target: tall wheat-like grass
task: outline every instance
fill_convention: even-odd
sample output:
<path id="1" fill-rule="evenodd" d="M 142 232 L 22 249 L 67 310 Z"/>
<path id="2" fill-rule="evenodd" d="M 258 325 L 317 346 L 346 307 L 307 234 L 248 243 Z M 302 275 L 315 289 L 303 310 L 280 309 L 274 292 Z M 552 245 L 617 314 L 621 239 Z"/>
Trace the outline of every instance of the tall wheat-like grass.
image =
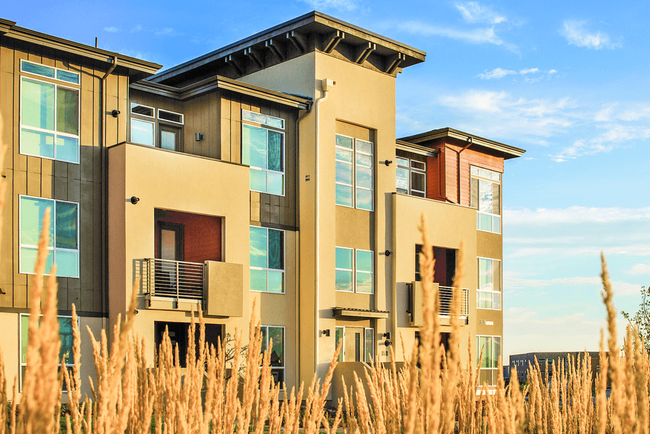
<path id="1" fill-rule="evenodd" d="M 453 284 L 449 349 L 446 353 L 440 343 L 439 297 L 432 283 L 435 262 L 424 216 L 421 223 L 423 246 L 420 262 L 424 293 L 424 326 L 420 329 L 421 344 L 404 352 L 404 367 L 398 370 L 394 352 L 390 351 L 391 363 L 368 366 L 363 379 L 356 376 L 349 390 L 344 386 L 344 399 L 336 404 L 334 420 L 327 418 L 328 396 L 340 345 L 322 382 L 315 376 L 305 393 L 302 383 L 297 391 L 273 382 L 269 353 L 263 354 L 260 324 L 250 317 L 247 356 L 242 360 L 242 334 L 235 333 L 233 359 L 229 364 L 225 344 L 207 346 L 202 312 L 198 311 L 198 323 L 192 315 L 185 369 L 181 369 L 178 348 L 174 348 L 166 333 L 152 366 L 146 363 L 144 340 L 139 340 L 133 328 L 138 281 L 134 285 L 129 312 L 115 324 L 111 346 L 104 330 L 97 340 L 89 330 L 96 373 L 95 380 L 80 378 L 81 333 L 73 305 L 73 367 L 60 370 L 55 268 L 49 277 L 44 277 L 48 240 L 48 229 L 42 229 L 32 290 L 29 295 L 30 315 L 28 333 L 27 365 L 20 398 L 13 378 L 13 400 L 9 403 L 4 363 L 0 352 L 0 433 L 60 433 L 61 387 L 67 390 L 68 409 L 64 425 L 69 434 L 148 433 L 308 434 L 345 432 L 350 434 L 527 433 L 649 433 L 650 363 L 638 332 L 628 327 L 622 354 L 617 343 L 613 293 L 604 256 L 602 260 L 603 301 L 607 311 L 607 342 L 601 330 L 600 373 L 593 379 L 590 357 L 569 358 L 566 365 L 555 364 L 551 374 L 543 374 L 538 364 L 529 368 L 527 385 L 519 385 L 515 368 L 507 388 L 500 370 L 496 388 L 489 389 L 478 382 L 483 348 L 473 358 L 471 337 L 466 345 L 466 364 L 461 366 L 460 290 L 464 273 L 462 248 Z M 89 381 L 93 396 L 81 396 L 81 382 Z M 6 183 L 0 177 L 0 216 L 5 196 Z M 49 228 L 49 210 L 42 227 Z M 198 326 L 199 342 L 195 346 L 194 337 Z M 0 149 L 0 168 L 6 150 Z M 364 380 L 368 386 L 369 396 L 365 395 Z M 607 387 L 611 384 L 611 396 L 607 398 Z"/>

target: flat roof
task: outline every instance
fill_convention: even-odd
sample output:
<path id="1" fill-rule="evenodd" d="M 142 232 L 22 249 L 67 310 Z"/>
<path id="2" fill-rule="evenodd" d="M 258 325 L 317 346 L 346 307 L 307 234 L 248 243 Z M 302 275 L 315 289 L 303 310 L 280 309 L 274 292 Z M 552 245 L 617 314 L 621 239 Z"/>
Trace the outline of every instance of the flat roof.
<path id="1" fill-rule="evenodd" d="M 437 129 L 411 136 L 400 138 L 399 141 L 415 144 L 419 144 L 438 139 L 447 137 L 465 141 L 471 141 L 472 145 L 477 145 L 494 150 L 502 154 L 505 159 L 520 157 L 526 150 L 481 137 L 476 135 L 447 127 L 445 128 Z"/>
<path id="2" fill-rule="evenodd" d="M 401 62 L 400 67 L 404 67 L 423 62 L 426 56 L 425 52 L 361 28 L 317 11 L 313 11 L 254 34 L 238 41 L 208 53 L 160 72 L 148 80 L 158 82 L 164 81 L 202 66 L 241 51 L 253 45 L 262 43 L 275 37 L 282 36 L 293 31 L 302 30 L 312 33 L 325 34 L 335 31 L 344 32 L 346 41 L 360 44 L 365 41 L 379 45 L 376 52 L 386 55 L 397 53 L 405 54 L 405 59 Z"/>
<path id="3" fill-rule="evenodd" d="M 128 69 L 130 75 L 137 76 L 141 78 L 154 74 L 163 66 L 155 63 L 90 46 L 25 28 L 17 26 L 15 22 L 6 19 L 0 18 L 0 38 L 10 38 L 68 53 L 102 62 L 112 63 L 113 58 L 117 59 L 118 67 Z"/>

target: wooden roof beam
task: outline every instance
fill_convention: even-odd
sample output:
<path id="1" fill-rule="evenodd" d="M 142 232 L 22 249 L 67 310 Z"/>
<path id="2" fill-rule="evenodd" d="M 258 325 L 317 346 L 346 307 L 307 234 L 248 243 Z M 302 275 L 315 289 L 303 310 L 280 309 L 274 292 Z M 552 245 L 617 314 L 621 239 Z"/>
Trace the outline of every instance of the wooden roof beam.
<path id="1" fill-rule="evenodd" d="M 369 56 L 372 52 L 376 50 L 376 44 L 369 42 L 358 46 L 356 51 L 355 62 L 358 64 L 362 64 Z"/>
<path id="2" fill-rule="evenodd" d="M 345 38 L 345 33 L 339 30 L 335 31 L 324 36 L 323 45 L 323 52 L 327 53 L 331 53 L 337 46 L 341 40 Z"/>
<path id="3" fill-rule="evenodd" d="M 405 59 L 406 57 L 404 54 L 400 53 L 396 53 L 396 54 L 389 56 L 386 63 L 387 67 L 385 72 L 388 74 L 393 74 L 394 72 Z"/>
<path id="4" fill-rule="evenodd" d="M 275 44 L 273 39 L 270 39 L 265 42 L 265 47 L 271 51 L 281 62 L 285 60 L 285 56 L 282 53 L 280 47 L 276 42 Z"/>
<path id="5" fill-rule="evenodd" d="M 225 59 L 226 64 L 230 64 L 235 70 L 239 75 L 244 75 L 244 71 L 242 65 L 241 66 L 235 57 L 234 59 L 232 55 L 228 55 Z"/>
<path id="6" fill-rule="evenodd" d="M 306 51 L 307 45 L 307 41 L 305 37 L 301 34 L 293 30 L 286 33 L 286 38 L 289 39 L 300 52 L 303 55 Z"/>
<path id="7" fill-rule="evenodd" d="M 255 51 L 253 51 L 252 47 L 249 47 L 244 49 L 244 56 L 248 57 L 252 61 L 261 69 L 263 69 L 263 64 L 259 57 L 258 56 Z"/>

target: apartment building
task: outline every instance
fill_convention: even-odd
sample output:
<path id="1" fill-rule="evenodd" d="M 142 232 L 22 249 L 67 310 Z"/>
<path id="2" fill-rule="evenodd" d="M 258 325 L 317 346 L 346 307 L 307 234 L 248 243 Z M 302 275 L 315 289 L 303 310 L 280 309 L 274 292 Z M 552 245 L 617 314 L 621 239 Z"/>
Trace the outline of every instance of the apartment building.
<path id="1" fill-rule="evenodd" d="M 135 290 L 138 298 L 137 331 L 145 339 L 150 360 L 165 328 L 184 355 L 191 311 L 203 310 L 209 342 L 246 329 L 251 310 L 261 321 L 266 346 L 272 343 L 273 376 L 290 388 L 325 372 L 339 341 L 344 343 L 336 378 L 361 371 L 370 360 L 389 361 L 389 347 L 413 346 L 421 319 L 421 290 L 416 256 L 421 244 L 417 228 L 421 213 L 426 215 L 437 260 L 435 282 L 440 288 L 443 325 L 448 328 L 450 288 L 461 242 L 466 271 L 462 286 L 462 334 L 472 341 L 474 359 L 484 346 L 481 379 L 494 385 L 502 340 L 502 209 L 504 160 L 521 156 L 523 150 L 447 127 L 396 140 L 395 80 L 398 73 L 425 60 L 424 52 L 315 11 L 159 73 L 161 66 L 21 28 L 11 21 L 0 20 L 0 108 L 4 122 L 1 141 L 11 147 L 2 172 L 9 184 L 4 212 L 0 269 L 0 320 L 6 331 L 0 339 L 9 375 L 21 373 L 36 235 L 45 207 L 53 210 L 51 261 L 58 263 L 60 320 L 63 346 L 69 345 L 70 311 L 74 302 L 82 322 L 96 333 L 114 323 Z M 92 367 L 90 342 L 82 341 L 82 364 Z M 337 382 L 332 397 L 342 392 Z"/>

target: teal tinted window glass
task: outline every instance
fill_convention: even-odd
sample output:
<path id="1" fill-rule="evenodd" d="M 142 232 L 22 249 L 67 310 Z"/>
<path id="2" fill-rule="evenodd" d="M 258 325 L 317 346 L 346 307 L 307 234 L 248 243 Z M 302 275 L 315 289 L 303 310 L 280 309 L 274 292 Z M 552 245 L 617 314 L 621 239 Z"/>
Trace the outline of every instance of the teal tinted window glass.
<path id="1" fill-rule="evenodd" d="M 49 83 L 45 83 L 29 79 L 23 77 L 22 84 L 22 93 L 21 97 L 22 109 L 22 116 L 21 121 L 23 126 L 27 126 L 32 127 L 49 130 L 54 130 L 55 110 L 55 85 Z"/>
<path id="2" fill-rule="evenodd" d="M 373 278 L 372 273 L 368 273 L 362 272 L 357 271 L 356 276 L 356 292 L 361 293 L 369 293 L 367 294 L 373 293 Z"/>
<path id="3" fill-rule="evenodd" d="M 284 236 L 283 232 L 279 231 L 272 230 L 268 230 L 268 267 L 272 269 L 284 269 Z"/>
<path id="4" fill-rule="evenodd" d="M 271 348 L 271 366 L 284 366 L 284 327 L 268 327 L 268 336 L 269 344 Z"/>
<path id="5" fill-rule="evenodd" d="M 79 142 L 78 138 L 65 136 L 57 135 L 56 140 L 56 156 L 58 160 L 60 160 L 75 163 L 79 163 Z M 42 153 L 38 155 L 48 156 Z"/>
<path id="6" fill-rule="evenodd" d="M 363 153 L 372 155 L 373 150 L 372 149 L 372 143 L 370 142 L 365 141 L 357 139 L 356 142 L 356 148 L 357 152 L 361 152 Z"/>
<path id="7" fill-rule="evenodd" d="M 253 267 L 266 268 L 267 266 L 268 243 L 267 238 L 267 230 L 264 228 L 254 227 L 250 227 L 250 266 Z"/>
<path id="8" fill-rule="evenodd" d="M 250 189 L 255 191 L 266 192 L 267 190 L 267 174 L 268 172 L 251 168 L 249 173 L 250 185 Z"/>
<path id="9" fill-rule="evenodd" d="M 364 167 L 357 167 L 356 176 L 357 188 L 364 188 L 369 190 L 373 188 L 372 181 L 372 169 Z"/>
<path id="10" fill-rule="evenodd" d="M 408 194 L 409 190 L 409 169 L 397 168 L 396 171 L 396 182 L 397 192 Z"/>
<path id="11" fill-rule="evenodd" d="M 357 165 L 359 165 L 365 167 L 372 167 L 372 157 L 368 155 L 360 154 L 362 153 L 357 153 L 356 160 Z"/>
<path id="12" fill-rule="evenodd" d="M 79 254 L 78 250 L 71 251 L 65 250 L 57 250 L 56 253 L 57 276 L 74 277 L 79 277 L 78 273 L 79 265 Z"/>
<path id="13" fill-rule="evenodd" d="M 79 74 L 73 72 L 61 70 L 57 70 L 56 73 L 56 78 L 60 80 L 75 84 L 79 84 Z"/>
<path id="14" fill-rule="evenodd" d="M 353 163 L 352 162 L 352 155 L 353 155 L 352 151 L 344 150 L 346 149 L 336 148 L 336 160 Z"/>
<path id="15" fill-rule="evenodd" d="M 23 128 L 21 131 L 21 142 L 20 147 L 23 154 L 40 156 L 48 158 L 54 158 L 54 142 L 55 136 L 51 133 L 30 130 Z"/>
<path id="16" fill-rule="evenodd" d="M 261 351 L 262 353 L 266 351 L 268 347 L 268 340 L 267 335 L 268 337 L 268 331 L 266 326 L 261 326 L 260 330 L 262 339 L 261 346 Z"/>
<path id="17" fill-rule="evenodd" d="M 61 341 L 61 346 L 59 356 L 59 360 L 64 360 L 65 364 L 74 364 L 73 353 L 73 322 L 72 318 L 58 318 L 59 326 L 59 334 Z"/>
<path id="18" fill-rule="evenodd" d="M 342 248 L 336 247 L 335 260 L 335 268 L 341 269 L 352 270 L 353 266 L 352 267 L 353 258 L 352 254 L 353 250 L 352 249 Z"/>
<path id="19" fill-rule="evenodd" d="M 247 164 L 254 168 L 267 169 L 268 164 L 267 159 L 267 130 L 261 128 L 248 125 L 243 125 L 242 131 L 243 133 L 242 141 L 244 153 L 243 154 L 243 164 Z"/>
<path id="20" fill-rule="evenodd" d="M 268 169 L 276 171 L 283 171 L 283 154 L 282 156 L 283 148 L 282 144 L 283 138 L 283 134 L 273 131 L 268 131 Z"/>
<path id="21" fill-rule="evenodd" d="M 338 135 L 336 137 L 336 146 L 339 146 L 351 149 L 353 148 L 353 140 L 352 138 Z"/>
<path id="22" fill-rule="evenodd" d="M 266 172 L 267 178 L 267 187 L 266 191 L 270 194 L 279 195 L 283 195 L 284 191 L 284 174 L 280 173 L 272 172 Z"/>
<path id="23" fill-rule="evenodd" d="M 353 206 L 352 193 L 352 187 L 344 185 L 338 184 L 336 186 L 336 204 L 351 207 Z"/>
<path id="24" fill-rule="evenodd" d="M 151 122 L 143 121 L 132 117 L 131 122 L 131 140 L 132 142 L 149 146 L 154 146 L 154 124 Z"/>
<path id="25" fill-rule="evenodd" d="M 352 178 L 353 168 L 351 163 L 347 163 L 339 161 L 337 161 L 335 167 L 335 172 L 336 182 L 341 184 L 352 185 Z"/>
<path id="26" fill-rule="evenodd" d="M 250 290 L 257 291 L 266 291 L 267 287 L 266 286 L 266 279 L 267 281 L 266 271 L 264 270 L 250 269 Z"/>
<path id="27" fill-rule="evenodd" d="M 364 348 L 365 346 L 365 362 L 370 364 L 374 364 L 374 329 L 370 328 L 366 328 L 364 331 L 365 337 Z"/>
<path id="28" fill-rule="evenodd" d="M 492 216 L 492 232 L 497 233 L 501 233 L 501 221 L 500 223 L 501 218 L 498 216 Z"/>
<path id="29" fill-rule="evenodd" d="M 70 89 L 58 86 L 57 89 L 57 112 L 56 116 L 57 126 L 56 131 L 74 135 L 79 135 L 79 91 L 75 89 Z"/>
<path id="30" fill-rule="evenodd" d="M 21 71 L 36 74 L 51 78 L 55 78 L 55 69 L 44 65 L 29 62 L 23 61 L 21 63 Z"/>
<path id="31" fill-rule="evenodd" d="M 30 197 L 20 197 L 20 241 L 21 245 L 26 245 L 37 246 L 40 233 L 41 223 L 45 213 L 46 208 L 50 208 L 51 217 L 50 222 L 50 246 L 54 246 L 54 201 L 50 200 Z"/>
<path id="32" fill-rule="evenodd" d="M 78 249 L 78 219 L 77 213 L 78 205 L 74 203 L 56 202 L 56 248 L 74 249 Z"/>
<path id="33" fill-rule="evenodd" d="M 357 209 L 372 210 L 372 190 L 358 189 L 356 191 Z"/>
<path id="34" fill-rule="evenodd" d="M 357 271 L 373 272 L 373 252 L 358 250 L 356 251 L 357 259 L 356 267 Z"/>
<path id="35" fill-rule="evenodd" d="M 342 327 L 336 327 L 335 332 L 335 348 L 338 348 L 339 344 L 343 339 L 344 328 Z M 343 359 L 343 354 L 344 350 L 343 346 L 342 346 L 338 355 L 337 361 L 342 363 Z"/>
<path id="36" fill-rule="evenodd" d="M 160 145 L 161 149 L 172 150 L 176 150 L 176 137 L 177 133 L 172 131 L 162 130 L 160 132 L 160 140 L 161 138 Z"/>
<path id="37" fill-rule="evenodd" d="M 268 292 L 279 293 L 284 293 L 284 272 L 278 271 L 269 270 L 268 273 L 268 289 L 267 287 Z"/>
<path id="38" fill-rule="evenodd" d="M 352 271 L 336 270 L 335 275 L 335 289 L 338 291 L 353 292 L 353 282 L 352 275 L 353 275 Z"/>

